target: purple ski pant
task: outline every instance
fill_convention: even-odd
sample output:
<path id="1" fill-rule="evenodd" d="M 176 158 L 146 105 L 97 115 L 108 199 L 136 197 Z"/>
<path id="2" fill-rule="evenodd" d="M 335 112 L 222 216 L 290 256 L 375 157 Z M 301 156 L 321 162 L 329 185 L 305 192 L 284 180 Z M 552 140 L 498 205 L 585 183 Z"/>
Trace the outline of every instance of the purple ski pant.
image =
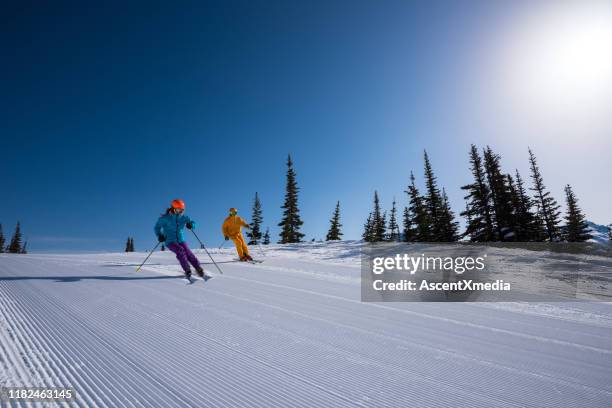
<path id="1" fill-rule="evenodd" d="M 196 268 L 200 267 L 200 262 L 190 249 L 186 242 L 179 243 L 173 242 L 169 244 L 168 243 L 167 248 L 176 254 L 176 258 L 178 259 L 183 269 L 186 273 L 190 272 L 190 263 Z"/>

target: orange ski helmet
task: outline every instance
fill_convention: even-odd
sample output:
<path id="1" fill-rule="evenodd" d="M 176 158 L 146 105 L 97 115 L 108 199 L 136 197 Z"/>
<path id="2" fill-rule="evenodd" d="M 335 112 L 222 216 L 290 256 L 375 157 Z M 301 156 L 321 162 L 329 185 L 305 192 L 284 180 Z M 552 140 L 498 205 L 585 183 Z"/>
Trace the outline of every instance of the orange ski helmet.
<path id="1" fill-rule="evenodd" d="M 176 199 L 172 201 L 171 206 L 172 208 L 176 209 L 180 209 L 184 210 L 185 208 L 185 203 L 180 199 Z"/>

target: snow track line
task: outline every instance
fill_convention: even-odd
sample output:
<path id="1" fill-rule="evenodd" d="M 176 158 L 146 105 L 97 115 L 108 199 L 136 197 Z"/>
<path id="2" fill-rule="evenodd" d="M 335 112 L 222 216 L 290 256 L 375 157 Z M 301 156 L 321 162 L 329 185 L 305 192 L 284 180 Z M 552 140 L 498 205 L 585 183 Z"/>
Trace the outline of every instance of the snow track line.
<path id="1" fill-rule="evenodd" d="M 338 354 L 353 354 L 354 358 L 354 353 L 341 349 L 339 349 L 330 345 L 300 336 L 285 330 L 280 330 L 271 326 L 259 323 L 254 323 L 247 319 L 241 318 L 237 315 L 230 313 L 228 315 L 237 320 L 240 320 L 248 324 L 260 326 L 264 326 L 269 329 L 271 328 L 275 331 L 287 334 L 290 334 L 291 337 L 298 338 L 302 340 L 307 340 L 311 343 L 318 343 L 324 345 L 329 350 Z M 191 331 L 198 339 L 203 337 L 210 341 L 216 341 L 207 336 L 184 325 L 175 323 L 177 325 L 188 331 Z M 279 370 L 286 374 L 286 370 L 281 369 L 278 367 L 264 361 L 263 363 L 273 367 L 274 369 Z M 225 345 L 223 346 L 234 352 L 244 355 L 244 353 L 229 346 Z M 351 401 L 354 403 L 359 405 L 359 402 Z M 262 362 L 261 359 L 257 359 L 258 362 Z M 307 379 L 308 384 L 313 383 L 308 380 Z M 169 321 L 170 316 L 162 316 L 167 317 Z M 293 374 L 289 373 L 289 375 L 296 376 Z M 225 311 L 220 313 L 226 314 Z M 398 370 L 402 372 L 406 370 Z M 415 374 L 414 378 L 418 378 Z M 382 365 L 378 364 L 377 365 L 382 367 Z"/>
<path id="2" fill-rule="evenodd" d="M 68 377 L 71 377 L 73 380 L 68 384 L 74 384 L 78 382 L 72 375 L 71 372 L 64 363 L 61 358 L 55 357 L 53 361 L 54 364 L 64 369 L 64 376 L 70 380 Z M 50 346 L 50 344 L 46 344 L 46 351 L 56 354 L 57 350 L 54 346 Z M 29 320 L 19 315 L 19 313 L 14 313 L 13 317 L 17 320 L 22 320 L 26 322 Z M 96 403 L 88 397 L 86 393 L 84 399 L 88 399 L 91 406 L 97 407 Z M 34 333 L 37 332 L 30 329 L 22 329 L 25 331 L 31 336 L 34 337 Z M 8 291 L 4 290 L 5 296 L 8 299 L 10 295 Z M 82 394 L 77 391 L 77 398 L 83 398 Z M 12 299 L 8 301 L 15 303 Z M 39 331 L 43 328 L 39 326 Z"/>
<path id="3" fill-rule="evenodd" d="M 187 327 L 182 327 L 185 329 L 189 331 L 193 331 Z M 183 284 L 181 283 L 176 282 L 177 285 L 183 286 Z M 172 321 L 172 320 L 171 316 L 167 321 Z M 247 402 L 248 404 L 248 400 L 246 400 L 242 402 L 244 403 Z M 157 314 L 154 316 L 157 317 L 161 315 Z M 304 402 L 307 402 L 305 399 Z M 168 316 L 163 316 L 166 317 Z M 280 405 L 283 406 L 285 405 Z M 124 301 L 123 303 L 125 303 Z M 279 396 L 281 396 L 280 394 Z M 142 289 L 142 286 L 141 287 Z"/>
<path id="4" fill-rule="evenodd" d="M 328 275 L 302 269 L 277 267 L 266 265 L 258 268 L 260 271 L 281 272 L 285 271 L 299 273 L 305 276 L 320 278 L 324 280 L 333 281 L 337 284 L 339 283 L 354 284 L 347 279 L 345 280 L 327 279 Z M 543 319 L 564 321 L 570 324 L 582 325 L 590 323 L 566 318 L 533 313 L 529 313 L 530 316 L 543 318 Z M 477 308 L 489 310 L 493 308 L 490 303 L 486 304 L 471 302 L 465 302 L 461 304 L 471 308 Z M 527 322 L 511 317 L 511 321 L 515 321 L 524 326 L 530 326 L 538 329 L 542 328 L 541 323 L 543 322 Z M 586 336 L 605 341 L 609 338 L 609 333 L 601 334 L 586 333 Z M 552 326 L 546 326 L 557 331 L 561 330 L 570 333 L 574 333 L 575 328 L 560 328 Z M 498 309 L 510 314 L 515 315 L 517 311 L 501 308 Z M 608 329 L 612 326 L 589 324 L 595 327 L 599 327 L 603 329 Z M 468 316 L 465 311 L 459 310 L 455 310 L 454 313 L 462 314 Z M 508 317 L 504 317 L 503 322 L 507 324 L 509 321 Z M 441 307 L 436 307 L 437 310 L 442 310 L 442 308 L 445 303 L 440 303 Z M 502 318 L 493 316 L 492 319 L 500 320 Z M 150 268 L 150 270 L 158 271 L 158 268 Z M 435 307 L 436 303 L 432 303 L 432 308 Z M 358 283 L 361 278 L 356 278 Z M 360 302 L 363 303 L 372 303 L 370 302 Z M 515 333 L 519 333 L 521 332 L 513 331 Z"/>
<path id="5" fill-rule="evenodd" d="M 571 384 L 573 387 L 580 388 L 584 385 L 576 383 L 574 383 L 568 382 L 570 383 L 565 384 L 567 385 Z M 547 376 L 544 374 L 537 374 L 531 373 L 531 374 L 536 376 L 540 375 L 545 378 Z M 511 370 L 516 370 L 520 372 L 522 370 L 520 370 L 513 368 L 507 368 Z M 601 392 L 607 392 L 604 390 L 598 390 Z M 498 366 L 500 366 L 494 363 L 492 363 L 493 365 Z M 525 373 L 529 374 L 531 372 L 525 372 Z M 553 380 L 553 382 L 558 382 L 555 380 Z M 443 350 L 439 350 L 437 351 L 442 351 L 443 353 Z M 565 380 L 560 380 L 563 381 Z"/>
<path id="6" fill-rule="evenodd" d="M 506 368 L 514 374 L 518 373 L 522 373 L 526 375 L 531 375 L 538 379 L 542 379 L 550 383 L 562 386 L 566 386 L 570 385 L 574 388 L 583 390 L 589 389 L 598 393 L 609 393 L 606 391 L 592 387 L 584 386 L 583 384 L 575 383 L 560 379 L 556 380 L 546 376 L 545 374 L 538 374 L 514 368 L 505 367 L 494 363 L 486 364 L 483 361 L 483 365 L 498 368 Z M 220 295 L 233 297 L 237 300 L 249 301 L 254 303 L 258 303 L 264 306 L 274 308 L 274 306 L 242 297 L 234 296 L 208 289 L 207 292 L 213 292 Z M 283 311 L 290 313 L 294 313 L 312 319 L 312 316 L 310 316 L 282 308 L 277 308 Z M 340 353 L 355 353 L 342 349 L 338 349 L 331 345 L 325 345 L 334 348 L 333 351 Z M 404 367 L 397 367 L 401 372 L 411 372 Z M 243 320 L 246 324 L 249 321 L 234 315 L 235 319 Z M 438 384 L 439 384 L 441 380 L 437 379 L 432 380 Z M 439 349 L 435 349 L 436 351 L 444 353 L 444 350 Z M 498 400 L 498 401 L 507 404 L 511 402 Z M 284 331 L 296 337 L 295 333 Z M 350 326 L 345 326 L 358 330 L 361 330 Z M 165 295 L 162 291 L 159 295 Z M 421 374 L 415 373 L 416 377 Z M 335 322 L 329 322 L 333 324 Z M 376 333 L 368 332 L 372 334 Z M 305 338 L 302 335 L 301 338 Z M 393 339 L 397 341 L 399 339 Z M 515 405 L 519 405 L 517 402 Z"/>
<path id="7" fill-rule="evenodd" d="M 40 379 L 34 383 L 22 382 L 21 385 L 48 387 L 66 387 L 69 383 L 66 378 L 62 373 L 60 367 L 51 367 L 55 365 L 53 360 L 49 361 L 43 358 L 42 361 L 38 356 L 44 354 L 48 354 L 48 348 L 43 347 L 36 336 L 29 335 L 24 337 L 24 334 L 31 334 L 31 328 L 25 328 L 25 325 L 18 323 L 22 320 L 17 318 L 13 327 L 13 332 L 18 334 L 19 339 L 13 339 L 19 342 L 22 356 L 27 356 L 32 357 L 33 362 L 32 367 Z M 9 311 L 15 316 L 19 316 L 13 308 L 9 309 L 0 298 L 0 303 L 2 303 L 2 309 Z M 63 406 L 68 406 L 68 402 L 57 402 Z M 43 373 L 51 377 L 46 379 L 42 377 Z M 20 325 L 20 328 L 15 327 Z"/>
<path id="8" fill-rule="evenodd" d="M 304 400 L 304 402 L 307 406 L 308 404 L 309 406 L 308 401 Z M 100 291 L 98 290 L 94 290 L 95 292 Z M 350 402 L 353 404 L 354 406 L 354 402 Z M 287 406 L 285 405 L 279 405 L 282 406 Z M 245 401 L 248 403 L 248 400 Z M 67 268 L 71 269 L 70 267 Z M 179 284 L 178 281 L 177 284 Z M 222 343 L 221 343 L 219 344 L 224 344 Z M 244 400 L 243 403 L 245 402 Z M 225 347 L 227 347 L 226 345 Z M 272 368 L 274 368 L 273 366 Z M 329 402 L 328 400 L 327 402 Z M 181 285 L 182 287 L 182 284 Z"/>
<path id="9" fill-rule="evenodd" d="M 55 362 L 66 367 L 78 367 L 82 364 L 78 362 L 68 354 L 60 352 L 66 350 L 70 350 L 75 352 L 79 352 L 79 358 L 83 361 L 89 361 L 93 371 L 98 371 L 97 374 L 104 374 L 97 370 L 102 370 L 102 367 L 95 367 L 92 359 L 83 358 L 83 354 L 80 353 L 79 348 L 75 347 L 68 348 L 62 340 L 62 336 L 55 332 L 50 327 L 43 323 L 30 331 L 29 335 L 33 336 L 43 330 L 49 339 L 60 339 L 59 341 L 55 340 L 47 341 L 45 346 L 49 350 L 53 350 L 57 356 Z M 70 384 L 77 390 L 77 398 L 82 398 L 83 390 L 77 388 L 81 386 L 89 391 L 84 398 L 89 400 L 86 407 L 93 406 L 97 407 L 103 397 L 101 396 L 115 396 L 109 387 L 106 391 L 100 388 L 99 381 L 95 381 L 85 369 L 79 373 L 79 378 L 75 377 L 70 368 L 66 368 L 65 373 L 73 379 Z M 28 318 L 32 317 L 32 321 L 37 321 L 37 318 L 28 311 Z M 21 305 L 23 310 L 29 309 L 29 305 Z M 64 359 L 72 360 L 72 365 L 67 361 L 63 363 Z M 125 402 L 119 402 L 121 406 L 126 407 Z M 85 376 L 86 382 L 79 380 Z M 96 379 L 106 377 L 97 375 Z M 128 405 L 134 408 L 133 402 Z M 90 385 L 96 389 L 91 389 Z M 138 404 L 143 407 L 146 405 Z"/>
<path id="10" fill-rule="evenodd" d="M 26 374 L 22 365 L 24 362 L 22 357 L 19 351 L 15 349 L 15 346 L 7 343 L 6 340 L 10 340 L 14 336 L 10 333 L 11 329 L 7 326 L 2 328 L 2 331 L 6 332 L 6 338 L 2 335 L 0 338 L 0 362 L 5 370 L 6 378 L 0 378 L 3 382 L 1 385 L 12 386 L 22 384 L 30 383 L 30 375 Z M 15 401 L 16 406 L 23 406 L 23 404 L 19 401 Z M 11 372 L 16 373 L 16 378 L 11 378 Z M 2 309 L 2 316 L 5 317 L 5 311 Z"/>
<path id="11" fill-rule="evenodd" d="M 59 347 L 60 350 L 72 350 L 81 353 L 81 351 L 82 350 L 90 350 L 91 355 L 95 356 L 99 355 L 99 352 L 93 351 L 86 342 L 81 342 L 81 347 L 66 347 L 66 345 L 60 346 Z M 113 378 L 109 375 L 108 366 L 106 369 L 102 367 L 106 367 L 108 363 L 100 361 L 97 367 L 91 366 L 96 370 L 102 370 L 97 374 L 107 374 L 102 376 L 102 378 Z M 96 334 L 92 332 L 86 327 L 81 324 L 77 319 L 71 319 L 71 323 L 75 322 L 80 323 L 79 325 L 89 331 L 89 334 L 93 336 L 103 343 L 106 341 Z M 106 395 L 115 396 L 111 389 L 107 388 L 106 393 L 99 389 L 97 392 L 93 392 L 93 395 L 101 396 L 102 395 Z M 128 389 L 125 389 L 123 384 L 119 383 L 119 384 L 114 385 L 123 389 L 123 395 L 139 395 L 135 392 L 129 394 Z M 139 370 L 136 365 L 129 361 L 126 356 L 122 356 L 123 360 L 131 364 L 133 369 L 135 367 L 137 372 Z M 56 330 L 57 330 L 57 327 L 62 327 L 62 323 L 66 323 L 61 321 L 60 322 L 55 321 L 53 322 L 59 324 L 50 326 Z M 62 339 L 62 334 L 52 336 L 46 336 L 50 339 Z M 81 355 L 82 361 L 88 361 L 92 363 L 96 361 L 95 359 L 87 358 L 82 358 L 84 356 L 81 354 Z M 101 382 L 95 381 L 90 379 L 86 384 L 97 384 Z M 31 300 L 38 301 L 38 304 L 41 305 L 37 296 L 34 296 Z M 45 311 L 50 310 L 42 305 L 40 310 Z M 30 301 L 28 304 L 22 305 L 24 308 L 29 306 Z M 133 403 L 129 401 L 129 406 L 134 407 Z M 124 407 L 125 401 L 119 400 Z M 67 316 L 75 316 L 70 313 L 66 313 Z M 144 377 L 151 377 L 146 373 L 144 373 Z M 145 407 L 148 406 L 138 403 L 139 406 Z M 28 287 L 30 290 L 34 288 L 30 285 Z M 134 390 L 138 390 L 139 388 L 135 386 Z M 72 384 L 79 383 L 78 380 Z M 32 317 L 36 320 L 36 315 Z M 105 347 L 110 347 L 107 343 Z M 163 384 L 159 384 L 163 389 Z M 176 396 L 175 397 L 180 400 L 180 397 Z M 46 298 L 48 303 L 50 299 Z M 47 323 L 43 320 L 43 324 Z M 100 362 L 104 365 L 99 365 Z M 116 351 L 112 354 L 115 355 Z M 49 319 L 53 321 L 53 318 Z M 36 326 L 41 328 L 42 326 Z M 78 334 L 78 331 L 74 332 Z M 117 400 L 116 396 L 114 400 Z M 65 312 L 67 310 L 64 308 Z M 53 332 L 53 329 L 50 330 Z"/>
<path id="12" fill-rule="evenodd" d="M 179 326 L 185 330 L 191 332 L 198 338 L 205 338 L 210 341 L 217 343 L 234 352 L 268 366 L 289 376 L 296 377 L 302 381 L 319 388 L 322 388 L 311 381 L 306 379 L 306 380 L 279 367 L 271 364 L 261 359 L 253 357 L 243 352 L 207 336 L 182 324 L 174 323 L 175 325 Z M 353 358 L 358 354 L 342 349 L 314 340 L 283 330 L 274 329 L 277 331 L 291 334 L 291 336 L 298 337 L 303 340 L 307 340 L 312 343 L 318 343 L 323 345 L 329 350 L 337 354 L 351 355 Z M 508 401 L 503 401 L 496 398 L 479 394 L 478 399 L 489 401 L 496 401 L 505 405 L 503 406 L 522 406 Z M 413 379 L 419 379 L 424 382 L 429 382 L 435 386 L 439 386 L 445 382 L 438 379 L 429 378 L 425 381 L 416 373 L 411 373 Z M 465 396 L 472 396 L 474 395 L 463 391 L 447 383 L 446 387 Z M 391 371 L 410 373 L 410 370 L 406 370 L 405 367 L 392 367 Z M 237 320 L 241 320 L 247 323 L 254 324 L 246 319 L 240 317 L 234 314 L 228 314 Z M 371 361 L 369 365 L 375 365 L 384 368 L 389 367 L 376 362 L 370 358 Z M 358 406 L 364 406 L 359 401 L 348 401 Z M 173 316 L 163 316 L 170 322 Z M 385 396 L 380 396 L 380 402 L 384 401 Z M 387 384 L 391 379 L 387 378 L 383 384 Z M 337 396 L 339 394 L 327 390 Z M 452 399 L 446 402 L 452 404 Z M 388 401 L 393 406 L 394 401 Z M 399 381 L 398 386 L 403 385 Z M 365 357 L 363 354 L 359 357 Z"/>
<path id="13" fill-rule="evenodd" d="M 262 285 L 266 285 L 300 292 L 353 303 L 366 304 L 369 306 L 406 314 L 408 314 L 424 318 L 436 320 L 477 329 L 491 331 L 506 334 L 523 338 L 547 343 L 551 343 L 605 354 L 612 355 L 612 350 L 603 349 L 596 347 L 569 342 L 561 340 L 523 333 L 514 332 L 509 330 L 485 326 L 479 324 L 456 320 L 439 316 L 428 315 L 424 313 L 411 311 L 403 309 L 399 309 L 370 302 L 363 302 L 352 299 L 339 296 L 302 289 L 280 284 L 276 284 L 258 281 L 250 279 L 227 275 L 226 278 L 246 281 Z"/>
<path id="14" fill-rule="evenodd" d="M 140 372 L 141 376 L 135 378 L 146 378 L 153 379 L 161 389 L 166 388 L 166 392 L 159 393 L 165 398 L 170 398 L 171 394 L 176 400 L 171 399 L 166 403 L 174 404 L 182 398 L 172 390 L 167 389 L 164 384 L 139 368 L 138 365 L 131 361 L 119 350 L 108 344 L 108 342 L 90 329 L 81 323 L 79 319 L 72 319 L 73 322 L 77 322 L 87 332 L 95 337 L 113 352 L 112 354 L 119 357 L 136 371 Z M 138 383 L 139 380 L 132 379 L 126 384 L 132 388 L 131 393 L 129 389 L 123 389 L 122 395 L 130 396 L 137 398 L 144 393 L 138 391 L 146 388 L 138 385 L 144 385 L 142 382 Z M 100 355 L 99 351 L 94 351 L 85 343 L 81 343 L 81 347 L 63 348 L 63 349 L 79 351 L 83 361 L 93 362 L 92 358 L 83 357 L 82 350 L 90 350 L 92 355 Z M 122 406 L 126 406 L 126 401 L 115 396 L 111 390 L 107 388 L 107 393 L 100 390 L 93 395 L 98 395 L 113 396 L 114 401 L 113 405 L 119 402 Z M 50 302 L 50 299 L 46 298 L 48 302 L 54 305 L 68 315 L 75 316 L 64 307 L 59 305 L 56 301 Z M 113 378 L 106 370 L 103 376 L 96 378 Z M 100 381 L 89 379 L 86 384 L 99 384 Z M 144 407 L 148 407 L 151 402 L 145 403 L 137 402 L 138 406 Z M 134 402 L 128 401 L 129 406 L 135 407 Z M 123 388 L 123 384 L 119 383 L 114 385 Z M 184 401 L 184 406 L 190 406 L 188 402 Z M 48 308 L 43 308 L 40 310 L 48 310 Z"/>
<path id="15" fill-rule="evenodd" d="M 293 374 L 272 365 L 264 361 L 257 359 L 231 347 L 218 340 L 212 338 L 194 330 L 187 326 L 181 325 L 174 322 L 173 325 L 181 327 L 184 330 L 196 335 L 196 338 L 206 338 L 208 341 L 219 345 L 250 360 L 255 361 L 260 364 L 264 365 L 276 371 L 278 371 L 301 382 L 306 383 L 327 393 L 342 399 L 354 405 L 361 406 L 362 405 L 343 396 L 335 393 L 309 381 L 301 378 Z M 172 321 L 172 316 L 163 316 L 165 321 L 170 322 Z M 242 401 L 242 403 L 248 403 L 248 399 Z M 161 316 L 157 313 L 154 317 L 157 318 Z M 302 402 L 306 403 L 309 402 L 305 400 Z M 277 395 L 277 397 L 281 397 L 281 395 Z M 290 400 L 285 402 L 290 403 Z"/>
<path id="16" fill-rule="evenodd" d="M 339 313 L 346 313 L 346 308 L 341 307 L 341 303 L 325 303 L 324 307 L 320 308 L 319 313 L 316 313 L 316 316 L 323 315 L 327 312 L 336 311 Z M 463 341 L 473 342 L 475 341 L 480 342 L 480 340 L 471 336 L 467 337 L 465 334 L 461 335 L 451 332 L 444 332 L 446 336 L 452 336 L 457 337 L 458 340 Z M 550 356 L 558 360 L 565 360 L 569 364 L 576 364 L 576 359 L 568 359 L 562 356 L 555 354 L 551 354 Z M 422 330 L 426 330 L 434 334 L 435 331 L 440 332 L 440 329 L 434 331 L 432 327 L 424 326 L 414 327 Z M 532 354 L 536 353 L 537 350 L 529 350 L 525 349 L 525 352 Z M 306 310 L 301 305 L 296 305 L 295 309 Z M 509 347 L 502 343 L 503 344 L 496 344 L 500 347 Z M 271 289 L 269 292 L 270 296 L 275 292 Z M 371 318 L 377 319 L 376 315 L 372 315 Z M 579 362 L 582 364 L 593 365 L 589 363 Z M 507 351 L 511 352 L 514 350 L 510 349 Z M 295 297 L 296 301 L 300 297 Z M 537 353 L 542 353 L 539 349 Z M 262 292 L 259 292 L 263 295 L 266 295 Z M 601 365 L 596 366 L 601 368 Z M 415 322 L 412 323 L 414 326 Z"/>
<path id="17" fill-rule="evenodd" d="M 192 331 L 196 336 L 205 337 L 210 341 L 216 342 L 234 352 L 239 353 L 248 358 L 254 359 L 252 357 L 223 343 L 204 335 L 200 332 L 194 331 L 189 327 L 183 326 L 184 330 Z M 281 370 L 284 374 L 295 377 L 296 375 L 260 359 L 255 360 L 277 370 Z M 506 405 L 517 405 L 506 401 L 502 401 L 495 398 L 480 395 L 478 399 L 489 401 L 495 400 Z M 310 384 L 316 387 L 320 388 L 322 387 L 306 379 L 301 379 L 301 381 L 305 381 Z M 441 380 L 432 379 L 428 380 L 435 385 L 439 385 Z M 345 350 L 337 349 L 333 349 L 337 353 L 352 353 Z M 462 391 L 453 386 L 448 386 L 453 390 L 462 393 Z M 362 405 L 361 403 L 349 400 L 347 401 L 353 404 Z M 419 378 L 417 374 L 413 374 L 413 378 Z M 171 316 L 165 316 L 171 321 Z M 401 370 L 407 372 L 409 371 Z M 464 393 L 468 395 L 470 394 Z"/>
<path id="18" fill-rule="evenodd" d="M 612 396 L 612 391 L 572 382 L 563 379 L 555 378 L 545 374 L 532 372 L 469 356 L 462 354 L 455 350 L 448 350 L 434 347 L 419 343 L 409 342 L 403 338 L 387 335 L 358 327 L 322 318 L 314 317 L 310 315 L 250 299 L 221 292 L 210 290 L 207 291 L 213 292 L 219 295 L 233 298 L 240 301 L 244 301 L 275 309 L 287 313 L 297 315 L 310 320 L 316 320 L 327 323 L 334 326 L 338 326 L 373 336 L 382 338 L 386 340 L 390 340 L 434 352 L 447 355 L 448 357 L 472 362 L 480 365 L 487 366 L 517 374 L 529 376 L 555 384 L 604 394 Z M 394 366 L 400 371 L 412 372 L 403 366 Z M 421 373 L 413 372 L 416 376 L 422 375 Z M 431 378 L 438 383 L 441 380 Z M 350 354 L 355 352 L 343 350 Z M 243 318 L 237 317 L 247 322 L 249 321 Z M 372 359 L 371 357 L 362 355 L 366 358 Z M 330 348 L 336 346 L 329 344 Z M 373 360 L 376 365 L 377 360 Z"/>
<path id="19" fill-rule="evenodd" d="M 172 279 L 131 280 L 124 272 L 133 268 L 103 268 L 99 260 L 111 257 L 86 258 L 98 262 L 81 262 L 78 256 L 62 261 L 0 256 L 3 268 L 0 278 L 0 359 L 9 352 L 29 363 L 20 365 L 23 374 L 6 377 L 17 383 L 22 376 L 46 383 L 65 382 L 57 377 L 60 367 L 53 361 L 66 362 L 67 374 L 93 389 L 90 394 L 99 406 L 127 407 L 176 406 L 177 401 L 167 399 L 154 381 L 139 374 L 130 362 L 184 396 L 181 407 L 214 407 L 255 406 L 270 408 L 325 406 L 430 406 L 509 407 L 610 406 L 612 391 L 606 381 L 612 374 L 612 361 L 607 354 L 588 349 L 609 350 L 604 338 L 607 330 L 582 325 L 577 314 L 573 324 L 558 324 L 531 316 L 521 319 L 520 311 L 506 319 L 507 311 L 492 311 L 489 320 L 475 307 L 446 310 L 441 306 L 360 303 L 353 285 L 344 285 L 298 274 L 277 272 L 254 265 L 230 265 L 228 278 L 188 287 Z M 610 316 L 609 307 L 584 306 L 585 311 Z M 4 334 L 3 315 L 10 316 L 13 334 Z M 141 399 L 122 398 L 127 390 L 145 394 Z M 174 264 L 148 269 L 166 275 Z M 115 395 L 98 395 L 97 388 L 112 388 Z M 6 264 L 15 276 L 2 280 Z M 304 262 L 297 266 L 314 271 L 318 267 Z M 95 408 L 80 398 L 77 405 Z M 58 277 L 58 283 L 47 279 L 50 274 Z M 320 267 L 322 272 L 333 272 L 333 268 Z M 557 339 L 574 347 L 548 341 Z M 10 299 L 1 295 L 7 287 Z M 263 273 L 251 274 L 252 267 Z M 483 325 L 488 331 L 473 328 Z M 536 341 L 523 335 L 544 339 Z"/>

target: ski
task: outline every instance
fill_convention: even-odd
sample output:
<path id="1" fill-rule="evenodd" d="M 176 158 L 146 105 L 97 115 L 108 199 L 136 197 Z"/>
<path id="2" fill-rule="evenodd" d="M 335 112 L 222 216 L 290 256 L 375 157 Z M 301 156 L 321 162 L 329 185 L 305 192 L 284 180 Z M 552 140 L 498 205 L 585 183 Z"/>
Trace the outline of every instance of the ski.
<path id="1" fill-rule="evenodd" d="M 259 264 L 265 262 L 262 260 L 251 260 L 241 261 L 240 259 L 234 258 L 233 261 L 240 262 L 255 264 Z"/>

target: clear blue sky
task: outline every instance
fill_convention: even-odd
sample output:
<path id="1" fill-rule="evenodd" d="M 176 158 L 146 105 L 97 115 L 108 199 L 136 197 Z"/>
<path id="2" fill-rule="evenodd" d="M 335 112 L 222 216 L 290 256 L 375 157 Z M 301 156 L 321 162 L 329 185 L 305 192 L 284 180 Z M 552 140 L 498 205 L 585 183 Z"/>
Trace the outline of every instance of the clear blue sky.
<path id="1" fill-rule="evenodd" d="M 599 137 L 603 129 L 586 130 L 582 128 L 559 142 L 550 129 L 540 125 L 532 136 L 528 127 L 513 128 L 515 114 L 502 105 L 491 114 L 491 105 L 500 98 L 488 94 L 489 62 L 499 60 L 494 51 L 519 18 L 532 13 L 530 2 L 338 2 L 233 1 L 227 2 L 160 3 L 87 5 L 83 3 L 42 2 L 5 5 L 0 26 L 3 53 L 0 110 L 2 134 L 0 222 L 8 236 L 20 219 L 31 250 L 122 250 L 126 236 L 134 236 L 137 249 L 149 248 L 156 242 L 152 229 L 158 215 L 178 196 L 187 202 L 187 213 L 200 223 L 200 234 L 211 246 L 221 243 L 220 225 L 229 207 L 236 206 L 247 219 L 256 190 L 263 203 L 264 227 L 269 226 L 276 241 L 283 199 L 286 155 L 292 153 L 301 193 L 300 202 L 306 239 L 324 237 L 336 199 L 341 201 L 345 238 L 358 239 L 376 188 L 388 209 L 394 196 L 402 208 L 406 201 L 404 190 L 411 169 L 422 182 L 422 149 L 428 149 L 441 186 L 446 187 L 456 213 L 464 206 L 460 186 L 469 181 L 467 154 L 470 143 L 489 144 L 502 155 L 505 170 L 521 169 L 527 179 L 527 145 L 531 146 L 539 157 L 546 182 L 561 203 L 563 184 L 572 183 L 588 216 L 598 222 L 610 222 L 610 192 L 594 188 L 590 183 L 605 182 L 612 166 L 596 154 L 610 149 L 609 137 Z"/>

